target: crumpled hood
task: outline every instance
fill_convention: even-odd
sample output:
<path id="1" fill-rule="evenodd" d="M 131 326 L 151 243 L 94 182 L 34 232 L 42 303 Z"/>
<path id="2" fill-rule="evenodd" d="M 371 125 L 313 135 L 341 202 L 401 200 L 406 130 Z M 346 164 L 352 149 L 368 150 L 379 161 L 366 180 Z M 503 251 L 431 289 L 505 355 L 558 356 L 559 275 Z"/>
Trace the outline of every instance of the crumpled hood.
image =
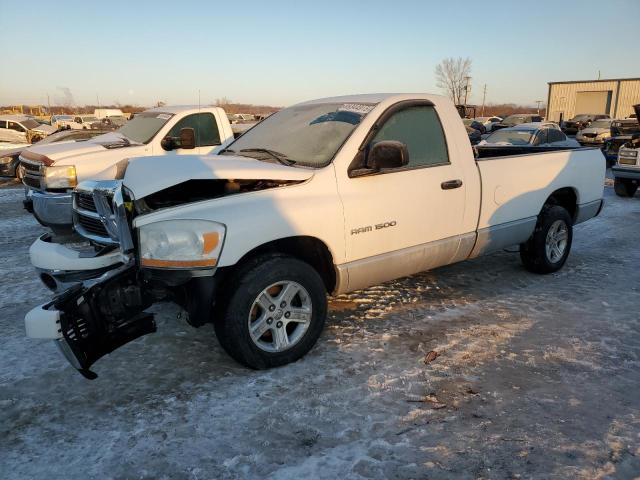
<path id="1" fill-rule="evenodd" d="M 266 180 L 303 181 L 313 177 L 314 170 L 310 168 L 288 166 L 261 161 L 246 157 L 223 155 L 208 155 L 204 156 L 188 155 L 168 155 L 143 157 L 131 159 L 127 168 L 123 184 L 132 191 L 134 199 L 139 199 L 161 190 L 191 180 L 214 179 L 243 180 Z"/>
<path id="2" fill-rule="evenodd" d="M 52 143 L 40 146 L 35 145 L 26 149 L 30 152 L 48 157 L 56 164 L 63 160 L 76 157 L 81 155 L 101 153 L 108 151 L 104 145 L 118 144 L 122 143 L 123 148 L 125 146 L 120 135 L 109 132 L 109 133 L 95 137 L 85 141 L 75 142 L 64 142 Z"/>

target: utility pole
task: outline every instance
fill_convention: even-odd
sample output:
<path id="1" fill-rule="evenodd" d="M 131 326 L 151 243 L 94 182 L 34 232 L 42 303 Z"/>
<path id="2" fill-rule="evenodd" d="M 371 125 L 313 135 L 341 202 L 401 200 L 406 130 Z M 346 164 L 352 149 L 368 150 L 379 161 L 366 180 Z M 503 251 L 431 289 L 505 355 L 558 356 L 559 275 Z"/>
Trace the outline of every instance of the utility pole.
<path id="1" fill-rule="evenodd" d="M 534 101 L 537 103 L 537 113 L 539 116 L 540 112 L 540 105 L 542 102 L 542 100 L 538 100 Z"/>
<path id="2" fill-rule="evenodd" d="M 49 115 L 52 115 L 50 103 L 50 98 L 48 92 L 47 94 L 47 103 L 48 111 Z"/>
<path id="3" fill-rule="evenodd" d="M 469 88 L 469 82 L 471 78 L 470 76 L 465 76 L 466 83 L 465 84 L 465 98 L 464 105 L 466 106 L 467 104 Z"/>
<path id="4" fill-rule="evenodd" d="M 484 84 L 483 95 L 482 105 L 481 116 L 484 116 L 485 107 L 486 93 L 487 89 L 487 85 L 485 84 Z"/>
<path id="5" fill-rule="evenodd" d="M 100 103 L 98 94 L 96 92 L 96 96 L 97 106 L 100 107 Z"/>

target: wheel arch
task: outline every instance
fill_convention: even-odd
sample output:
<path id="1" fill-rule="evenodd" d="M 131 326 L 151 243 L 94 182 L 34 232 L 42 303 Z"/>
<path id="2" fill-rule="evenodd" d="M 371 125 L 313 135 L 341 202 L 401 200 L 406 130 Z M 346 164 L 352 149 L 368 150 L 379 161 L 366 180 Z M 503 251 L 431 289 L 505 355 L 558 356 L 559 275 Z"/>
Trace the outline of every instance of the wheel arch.
<path id="1" fill-rule="evenodd" d="M 566 209 L 573 220 L 575 222 L 578 211 L 578 195 L 576 189 L 572 187 L 564 187 L 554 191 L 548 196 L 543 205 L 543 207 L 550 205 L 557 205 Z"/>
<path id="2" fill-rule="evenodd" d="M 257 246 L 242 256 L 235 265 L 230 268 L 235 268 L 258 256 L 270 253 L 288 255 L 298 259 L 307 263 L 315 269 L 321 277 L 329 294 L 334 291 L 338 282 L 338 277 L 332 253 L 331 252 L 325 242 L 316 237 L 310 236 L 291 236 L 273 240 Z"/>

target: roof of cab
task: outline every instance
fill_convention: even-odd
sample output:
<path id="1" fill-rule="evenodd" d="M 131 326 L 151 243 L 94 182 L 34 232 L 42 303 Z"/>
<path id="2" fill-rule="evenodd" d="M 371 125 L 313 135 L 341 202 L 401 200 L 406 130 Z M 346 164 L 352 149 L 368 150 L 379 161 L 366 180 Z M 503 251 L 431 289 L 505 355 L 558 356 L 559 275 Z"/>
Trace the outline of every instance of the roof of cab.
<path id="1" fill-rule="evenodd" d="M 221 108 L 211 105 L 175 105 L 173 106 L 165 106 L 157 107 L 150 109 L 144 111 L 147 112 L 152 112 L 173 114 L 180 113 L 187 111 L 194 110 L 199 110 L 217 108 Z"/>
<path id="2" fill-rule="evenodd" d="M 356 103 L 377 104 L 387 100 L 393 100 L 396 96 L 398 101 L 406 100 L 408 98 L 413 97 L 416 99 L 443 99 L 443 95 L 437 95 L 425 93 L 375 93 L 371 94 L 361 94 L 341 96 L 329 97 L 311 100 L 299 103 L 299 105 L 329 103 Z"/>

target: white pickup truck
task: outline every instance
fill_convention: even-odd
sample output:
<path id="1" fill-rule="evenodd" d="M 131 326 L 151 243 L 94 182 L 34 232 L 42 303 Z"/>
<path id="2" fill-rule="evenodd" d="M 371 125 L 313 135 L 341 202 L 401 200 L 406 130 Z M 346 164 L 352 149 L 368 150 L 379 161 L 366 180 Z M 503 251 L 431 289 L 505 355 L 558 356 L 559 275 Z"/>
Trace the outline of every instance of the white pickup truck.
<path id="1" fill-rule="evenodd" d="M 72 227 L 71 191 L 79 182 L 89 179 L 99 180 L 117 178 L 120 161 L 132 157 L 168 155 L 173 158 L 177 154 L 208 154 L 225 142 L 233 139 L 232 128 L 223 109 L 216 107 L 159 107 L 140 113 L 116 131 L 81 142 L 35 146 L 23 152 L 20 157 L 24 184 L 36 218 L 44 225 L 59 233 L 68 233 Z"/>
<path id="2" fill-rule="evenodd" d="M 101 211 L 106 230 L 115 232 L 118 241 L 93 239 L 95 250 L 87 255 L 40 239 L 31 248 L 32 263 L 40 270 L 44 283 L 60 293 L 50 302 L 35 308 L 24 318 L 28 337 L 54 339 L 71 363 L 88 378 L 96 378 L 90 367 L 97 359 L 140 336 L 156 330 L 153 314 L 144 311 L 155 302 L 171 299 L 183 307 L 192 326 L 212 324 L 223 347 L 236 360 L 252 368 L 269 368 L 294 361 L 310 351 L 321 333 L 327 312 L 327 293 L 344 293 L 518 244 L 523 265 L 532 272 L 547 273 L 561 269 L 570 252 L 574 225 L 596 216 L 602 209 L 605 161 L 600 150 L 587 148 L 476 160 L 457 110 L 447 98 L 425 94 L 345 96 L 311 101 L 286 108 L 264 120 L 214 156 L 191 156 L 177 162 L 159 156 L 130 160 L 119 188 L 97 182 L 79 187 L 83 211 Z M 54 274 L 66 271 L 94 278 L 63 287 Z"/>

